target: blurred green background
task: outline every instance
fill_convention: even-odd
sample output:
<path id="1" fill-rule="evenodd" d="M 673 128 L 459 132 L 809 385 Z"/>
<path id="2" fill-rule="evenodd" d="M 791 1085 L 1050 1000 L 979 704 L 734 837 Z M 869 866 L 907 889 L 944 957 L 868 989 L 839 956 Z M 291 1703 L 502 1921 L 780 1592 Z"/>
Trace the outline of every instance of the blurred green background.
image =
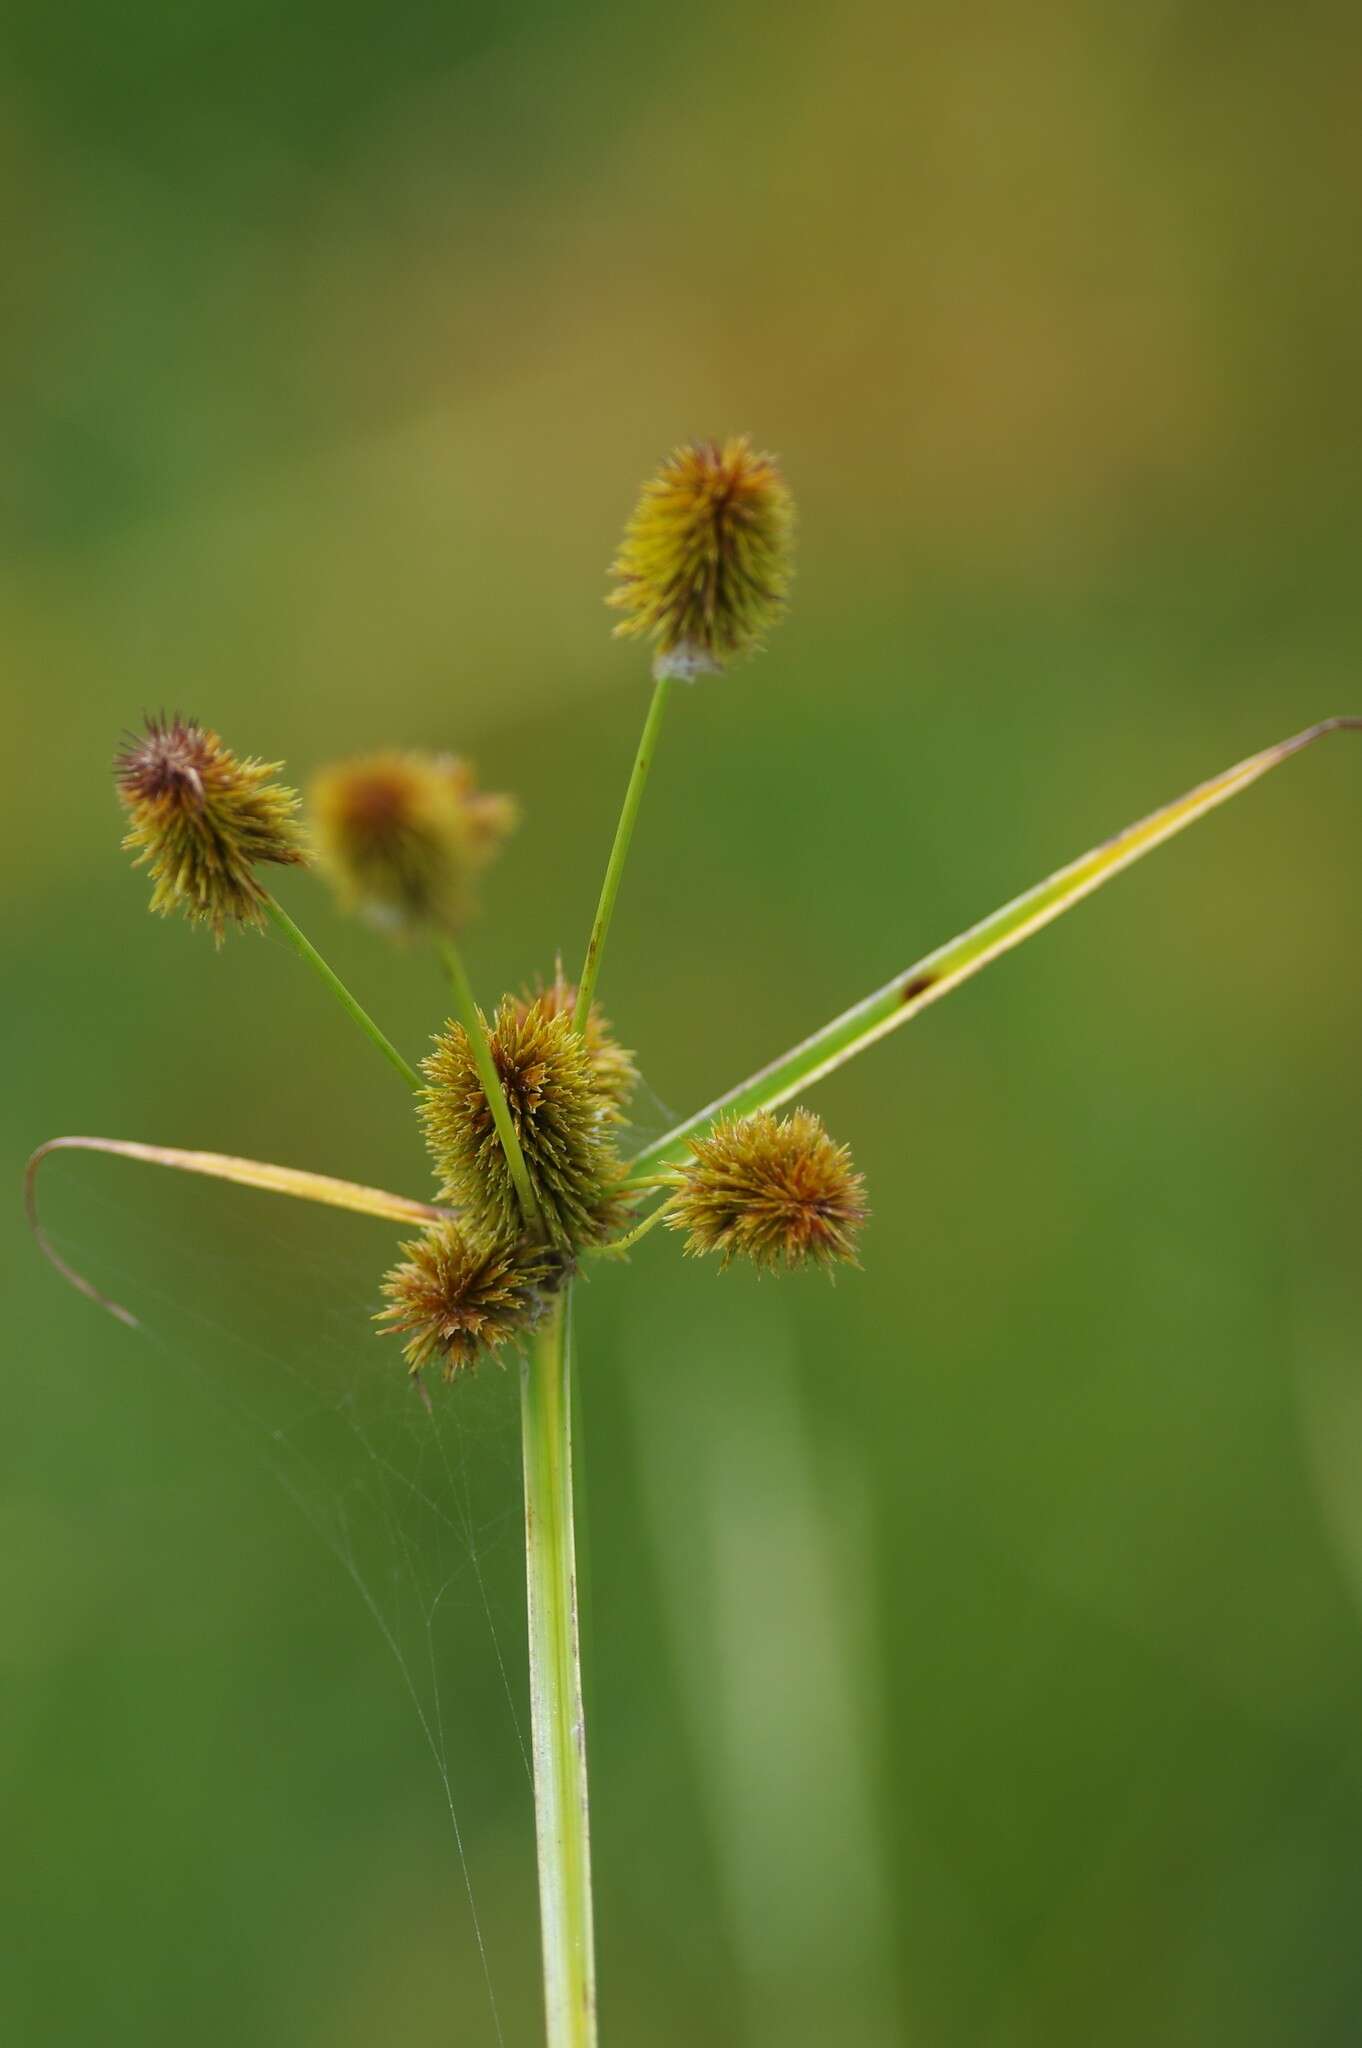
<path id="1" fill-rule="evenodd" d="M 677 438 L 747 429 L 782 455 L 803 513 L 797 602 L 766 657 L 676 702 L 618 916 L 603 993 L 649 1080 L 645 1128 L 694 1106 L 1055 864 L 1260 744 L 1361 700 L 1358 12 L 1344 5 L 697 6 L 669 15 L 590 4 L 12 4 L 0 40 L 6 317 L 0 326 L 4 1159 L 11 1182 L 0 1430 L 1 2034 L 17 2044 L 533 2044 L 539 2021 L 514 1380 L 487 1370 L 424 1417 L 366 1323 L 392 1240 L 382 1226 L 70 1155 L 51 1167 L 45 1209 L 58 1245 L 146 1316 L 133 1334 L 60 1285 L 19 1219 L 20 1162 L 55 1131 L 91 1131 L 248 1152 L 424 1192 L 425 1162 L 398 1088 L 279 943 L 154 924 L 118 846 L 110 750 L 143 707 L 182 707 L 292 771 L 385 741 L 458 747 L 527 812 L 467 951 L 485 996 L 578 956 L 646 695 L 645 660 L 609 639 L 602 574 L 639 481 Z M 1362 750 L 1342 739 L 1297 762 L 818 1092 L 871 1184 L 864 1273 L 757 1287 L 648 1244 L 580 1298 L 589 1535 L 589 1698 L 604 2041 L 937 2048 L 1355 2043 L 1362 2032 L 1362 1381 L 1358 1381 Z M 413 1053 L 444 1013 L 436 974 L 339 920 L 315 884 L 284 876 L 280 895 Z"/>

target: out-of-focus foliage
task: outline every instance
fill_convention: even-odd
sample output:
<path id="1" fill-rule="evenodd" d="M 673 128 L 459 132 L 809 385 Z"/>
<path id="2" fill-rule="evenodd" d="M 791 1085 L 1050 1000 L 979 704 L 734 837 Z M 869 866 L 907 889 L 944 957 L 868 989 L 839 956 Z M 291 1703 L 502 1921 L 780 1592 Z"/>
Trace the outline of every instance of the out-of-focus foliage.
<path id="1" fill-rule="evenodd" d="M 19 1225 L 19 1163 L 40 1138 L 79 1129 L 257 1154 L 426 1193 L 428 1165 L 402 1092 L 272 937 L 230 946 L 152 918 L 120 852 L 109 752 L 144 707 L 196 714 L 290 774 L 387 745 L 464 751 L 526 810 L 467 948 L 482 1000 L 577 963 L 647 690 L 646 657 L 610 640 L 604 573 L 639 481 L 680 438 L 747 430 L 780 455 L 802 513 L 792 614 L 762 659 L 677 698 L 627 876 L 601 995 L 645 1073 L 644 1127 L 691 1107 L 1068 855 L 1261 743 L 1358 700 L 1360 23 L 1343 5 L 687 8 L 121 6 L 16 0 L 0 34 L 6 317 L 0 326 L 4 1154 L 14 1177 L 0 1418 L 5 1972 L 0 2033 L 29 2045 L 496 2040 L 439 1778 L 384 1640 L 294 1497 L 350 1535 L 388 1460 L 390 1554 L 364 1553 L 385 1616 L 420 1583 L 400 1640 L 415 1673 L 431 1608 L 451 1785 L 506 2041 L 533 2040 L 538 2000 L 531 1805 L 482 1594 L 522 1705 L 514 1385 L 488 1369 L 449 1390 L 430 1462 L 398 1352 L 368 1330 L 395 1233 L 68 1157 L 47 1193 L 57 1240 L 147 1315 L 152 1340 L 113 1326 L 41 1267 Z M 1352 2042 L 1362 1993 L 1362 1694 L 1358 1208 L 1362 753 L 1347 741 L 1299 763 L 818 1091 L 872 1192 L 861 1274 L 765 1282 L 681 1260 L 659 1232 L 579 1300 L 590 1555 L 589 1680 L 603 2020 L 607 2041 L 1089 2048 Z M 278 891 L 410 1055 L 445 1018 L 438 974 L 417 950 L 396 959 L 303 876 Z M 387 1436 L 359 1438 L 348 1398 L 388 1374 Z"/>

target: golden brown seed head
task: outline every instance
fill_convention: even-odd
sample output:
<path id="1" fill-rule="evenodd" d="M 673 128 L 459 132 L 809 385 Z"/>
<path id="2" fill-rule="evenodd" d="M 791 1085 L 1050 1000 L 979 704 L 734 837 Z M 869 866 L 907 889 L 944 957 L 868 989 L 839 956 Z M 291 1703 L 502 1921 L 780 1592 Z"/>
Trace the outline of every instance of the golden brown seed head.
<path id="1" fill-rule="evenodd" d="M 344 906 L 400 933 L 430 926 L 449 931 L 461 925 L 475 908 L 473 885 L 518 821 L 517 807 L 511 797 L 479 791 L 472 767 L 456 756 L 392 750 L 328 767 L 315 777 L 309 791 L 309 810 L 322 860 Z"/>
<path id="2" fill-rule="evenodd" d="M 740 1254 L 765 1269 L 813 1264 L 829 1266 L 839 1261 L 855 1264 L 855 1236 L 866 1214 L 863 1178 L 854 1170 L 848 1149 L 833 1142 L 818 1116 L 799 1108 L 781 1119 L 766 1111 L 721 1123 L 705 1136 L 691 1141 L 692 1159 L 678 1171 L 678 1189 L 667 1204 L 669 1228 L 688 1231 L 687 1254 L 720 1253 L 724 1266 Z"/>
<path id="3" fill-rule="evenodd" d="M 404 1355 L 413 1375 L 439 1362 L 446 1382 L 475 1364 L 480 1353 L 491 1354 L 530 1331 L 543 1314 L 549 1295 L 562 1280 L 563 1262 L 545 1248 L 515 1241 L 486 1246 L 453 1221 L 432 1225 L 421 1238 L 400 1247 L 405 1257 L 385 1277 L 382 1290 L 390 1305 L 374 1319 L 389 1326 L 383 1333 L 405 1335 Z"/>
<path id="4" fill-rule="evenodd" d="M 727 659 L 755 650 L 783 611 L 791 575 L 795 517 L 793 501 L 774 456 L 755 451 L 747 435 L 723 443 L 705 442 L 677 448 L 643 490 L 610 573 L 617 583 L 606 602 L 627 614 L 615 630 L 617 635 L 646 636 L 656 641 L 655 674 L 687 677 L 720 671 Z"/>
<path id="5" fill-rule="evenodd" d="M 139 856 L 135 864 L 149 866 L 153 888 L 150 908 L 160 914 L 181 910 L 191 922 L 208 924 L 220 944 L 226 924 L 262 925 L 265 891 L 252 872 L 258 862 L 305 866 L 308 855 L 296 820 L 297 793 L 272 780 L 283 765 L 236 757 L 213 730 L 177 716 L 146 719 L 143 735 L 130 735 L 114 763 L 117 790 L 131 821 L 122 845 Z"/>
<path id="6" fill-rule="evenodd" d="M 623 1172 L 611 1137 L 615 1118 L 610 1101 L 598 1084 L 590 1055 L 567 1015 L 541 997 L 527 1004 L 507 996 L 497 1011 L 488 1037 L 548 1240 L 567 1254 L 608 1237 L 626 1210 L 618 1192 Z M 428 1082 L 419 1102 L 426 1137 L 445 1199 L 464 1210 L 473 1226 L 491 1239 L 513 1238 L 523 1227 L 514 1187 L 464 1028 L 451 1020 L 422 1065 Z"/>
<path id="7" fill-rule="evenodd" d="M 623 1124 L 639 1078 L 634 1055 L 616 1042 L 611 1025 L 598 1004 L 592 1004 L 584 1039 L 595 1083 L 613 1122 Z M 566 980 L 559 960 L 552 982 L 514 999 L 518 1015 L 524 1018 L 535 1003 L 539 1003 L 547 1014 L 574 1018 L 578 993 L 577 985 Z"/>

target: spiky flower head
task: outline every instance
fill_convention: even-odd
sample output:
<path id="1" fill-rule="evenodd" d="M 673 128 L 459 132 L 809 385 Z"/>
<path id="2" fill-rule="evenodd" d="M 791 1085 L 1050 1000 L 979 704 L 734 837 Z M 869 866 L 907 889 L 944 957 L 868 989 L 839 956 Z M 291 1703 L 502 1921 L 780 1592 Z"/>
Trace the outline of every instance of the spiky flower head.
<path id="1" fill-rule="evenodd" d="M 619 1044 L 599 1004 L 592 1004 L 586 1027 L 585 1041 L 594 1079 L 612 1123 L 625 1123 L 628 1107 L 639 1078 L 634 1055 Z M 556 965 L 554 980 L 514 999 L 519 1014 L 526 1015 L 533 1004 L 540 1003 L 547 1014 L 575 1017 L 578 994 L 577 985 L 565 979 L 560 959 Z"/>
<path id="2" fill-rule="evenodd" d="M 690 1233 L 684 1249 L 690 1255 L 719 1251 L 724 1266 L 740 1254 L 765 1269 L 813 1264 L 828 1267 L 839 1261 L 855 1264 L 855 1236 L 866 1214 L 863 1177 L 854 1170 L 848 1149 L 832 1140 L 818 1116 L 800 1108 L 780 1119 L 768 1110 L 719 1123 L 707 1135 L 690 1141 L 692 1159 L 677 1172 L 678 1187 L 667 1206 L 667 1225 Z"/>
<path id="3" fill-rule="evenodd" d="M 309 810 L 322 860 L 344 906 L 364 913 L 371 921 L 401 932 L 428 925 L 453 931 L 472 913 L 474 878 L 494 857 L 518 820 L 518 809 L 511 797 L 479 791 L 472 766 L 455 755 L 392 750 L 330 766 L 317 773 L 309 790 Z"/>
<path id="4" fill-rule="evenodd" d="M 627 614 L 615 629 L 617 635 L 650 637 L 657 642 L 654 673 L 688 678 L 721 670 L 726 660 L 756 649 L 782 612 L 791 576 L 795 516 L 792 498 L 774 456 L 755 451 L 748 435 L 723 442 L 702 442 L 677 448 L 643 490 L 610 573 L 617 581 L 606 602 Z"/>
<path id="5" fill-rule="evenodd" d="M 542 997 L 527 1004 L 507 996 L 499 1006 L 489 1032 L 489 1041 L 548 1240 L 566 1253 L 608 1237 L 625 1212 L 618 1188 L 624 1173 L 612 1143 L 613 1118 L 610 1101 L 599 1086 L 587 1046 L 574 1029 L 569 1015 Z M 523 1228 L 514 1187 L 464 1028 L 451 1020 L 422 1065 L 428 1081 L 419 1102 L 427 1142 L 441 1183 L 441 1198 L 461 1207 L 475 1227 L 490 1237 L 511 1237 Z"/>
<path id="6" fill-rule="evenodd" d="M 413 1376 L 433 1364 L 441 1364 L 446 1382 L 474 1364 L 481 1353 L 492 1353 L 525 1335 L 542 1316 L 549 1296 L 562 1277 L 562 1261 L 546 1248 L 515 1239 L 485 1246 L 453 1220 L 432 1225 L 420 1239 L 402 1245 L 403 1260 L 387 1273 L 381 1289 L 390 1305 L 374 1319 L 389 1326 L 383 1333 L 405 1335 L 404 1355 Z"/>
<path id="7" fill-rule="evenodd" d="M 123 847 L 138 854 L 136 865 L 149 865 L 153 886 L 150 909 L 160 914 L 181 910 L 191 922 L 209 924 L 219 944 L 227 923 L 262 926 L 265 891 L 253 872 L 258 862 L 304 866 L 308 857 L 296 819 L 297 793 L 273 780 L 283 765 L 236 757 L 213 730 L 177 715 L 147 718 L 143 735 L 129 735 L 114 763 L 117 791 L 131 819 Z"/>

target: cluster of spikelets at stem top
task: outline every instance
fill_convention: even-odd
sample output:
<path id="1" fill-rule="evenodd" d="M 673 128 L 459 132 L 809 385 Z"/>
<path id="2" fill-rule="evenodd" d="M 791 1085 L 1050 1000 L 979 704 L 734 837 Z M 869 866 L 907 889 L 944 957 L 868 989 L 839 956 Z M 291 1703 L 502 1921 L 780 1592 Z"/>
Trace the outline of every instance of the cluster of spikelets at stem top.
<path id="1" fill-rule="evenodd" d="M 1240 762 L 1095 847 L 943 945 L 625 1161 L 620 1142 L 637 1073 L 595 1005 L 596 981 L 669 692 L 758 648 L 783 609 L 790 581 L 794 509 L 776 462 L 743 438 L 677 448 L 642 491 L 613 567 L 617 633 L 653 644 L 653 688 L 576 987 L 563 977 L 483 1011 L 477 1006 L 457 943 L 486 870 L 518 819 L 513 800 L 480 790 L 471 767 L 456 756 L 389 750 L 321 769 L 311 786 L 307 838 L 296 793 L 277 780 L 278 766 L 236 756 L 213 731 L 188 718 L 153 718 L 116 758 L 129 849 L 150 869 L 153 910 L 182 913 L 221 940 L 228 928 L 275 926 L 410 1090 L 435 1173 L 439 1205 L 269 1163 L 100 1138 L 54 1138 L 31 1157 L 26 1188 L 35 1231 L 34 1175 L 44 1155 L 62 1146 L 111 1151 L 418 1226 L 384 1281 L 379 1323 L 402 1338 L 412 1375 L 438 1368 L 449 1379 L 546 1324 L 522 1371 L 530 1675 L 548 2034 L 554 2048 L 590 2048 L 595 2039 L 589 1838 L 573 1558 L 569 1357 L 562 1294 L 584 1260 L 622 1254 L 658 1224 L 684 1234 L 687 1253 L 748 1260 L 761 1270 L 854 1262 L 865 1192 L 848 1154 L 806 1109 L 785 1109 L 808 1087 L 1048 924 L 1134 862 L 1327 733 L 1362 729 L 1359 717 L 1331 717 Z M 389 1040 L 264 885 L 261 870 L 316 861 L 341 902 L 393 939 L 430 945 L 447 972 L 453 1009 L 418 1072 Z M 38 1235 L 50 1258 L 84 1292 L 102 1298 Z"/>
<path id="2" fill-rule="evenodd" d="M 436 1036 L 417 1081 L 417 1109 L 445 1212 L 408 1243 L 384 1282 L 380 1324 L 402 1336 L 412 1372 L 439 1365 L 447 1378 L 530 1331 L 586 1256 L 623 1248 L 658 1221 L 686 1233 L 687 1252 L 749 1257 L 759 1268 L 851 1261 L 864 1207 L 861 1183 L 847 1155 L 808 1111 L 730 1119 L 691 1143 L 689 1161 L 633 1183 L 618 1146 L 638 1072 L 588 993 L 584 1003 L 559 968 L 547 986 L 503 998 L 489 1018 L 468 999 Z M 513 799 L 481 790 L 469 764 L 456 756 L 393 750 L 320 768 L 309 789 L 307 839 L 296 793 L 275 780 L 279 767 L 237 757 L 211 729 L 179 717 L 155 719 L 118 754 L 115 777 L 130 820 L 126 842 L 152 870 L 154 911 L 180 911 L 221 939 L 228 926 L 261 926 L 272 916 L 335 982 L 257 877 L 258 866 L 319 864 L 340 903 L 392 937 L 431 941 L 444 953 L 456 990 L 467 987 L 454 940 L 475 906 L 477 882 L 519 820 Z M 644 490 L 615 564 L 610 602 L 626 614 L 616 632 L 647 635 L 657 644 L 659 678 L 716 672 L 733 656 L 755 650 L 783 606 L 790 576 L 793 506 L 775 461 L 742 439 L 678 448 Z M 646 1223 L 631 1230 L 647 1195 L 662 1196 Z"/>

